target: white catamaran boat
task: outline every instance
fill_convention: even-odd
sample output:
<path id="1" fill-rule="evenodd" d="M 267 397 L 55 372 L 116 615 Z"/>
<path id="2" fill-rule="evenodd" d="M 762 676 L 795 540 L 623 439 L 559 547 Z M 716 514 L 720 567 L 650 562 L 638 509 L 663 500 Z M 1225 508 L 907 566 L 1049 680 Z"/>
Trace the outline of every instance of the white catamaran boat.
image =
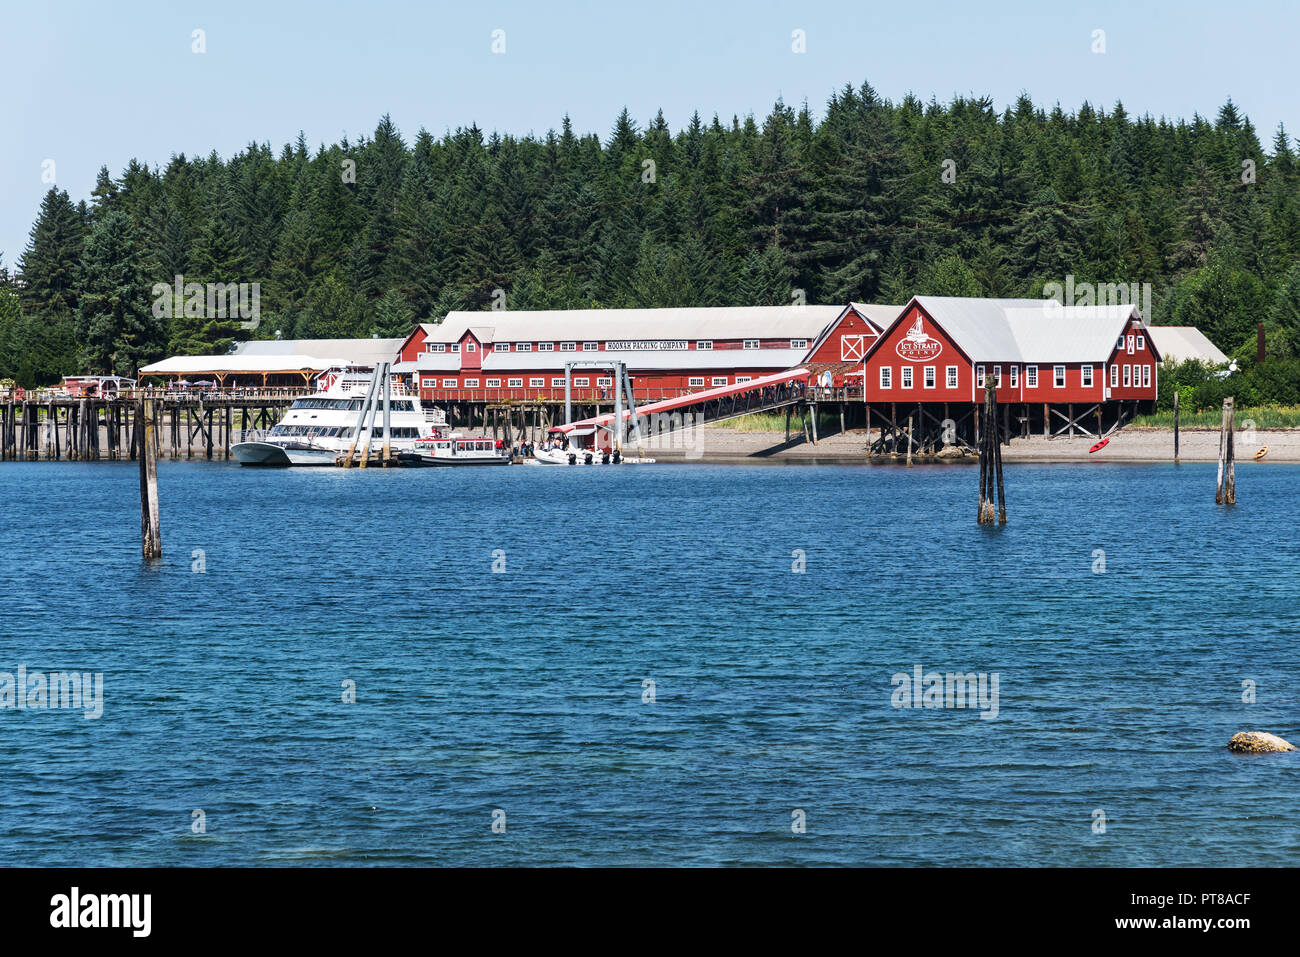
<path id="1" fill-rule="evenodd" d="M 333 465 L 351 446 L 359 423 L 362 404 L 370 386 L 373 370 L 360 366 L 344 366 L 324 372 L 317 380 L 318 392 L 295 400 L 279 423 L 269 430 L 245 430 L 240 442 L 231 447 L 232 454 L 242 465 L 263 466 L 296 466 Z M 394 455 L 412 449 L 420 438 L 435 433 L 447 424 L 442 409 L 423 405 L 418 395 L 394 379 L 391 383 L 389 447 Z M 382 412 L 376 416 L 369 444 L 372 452 L 382 451 L 385 441 Z"/>

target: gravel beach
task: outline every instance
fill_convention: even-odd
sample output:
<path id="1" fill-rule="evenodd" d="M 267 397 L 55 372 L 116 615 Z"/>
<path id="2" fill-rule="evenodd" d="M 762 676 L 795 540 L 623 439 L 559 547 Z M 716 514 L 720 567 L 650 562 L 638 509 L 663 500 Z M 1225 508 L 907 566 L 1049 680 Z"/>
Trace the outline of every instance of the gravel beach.
<path id="1" fill-rule="evenodd" d="M 663 462 L 690 461 L 762 463 L 767 462 L 867 462 L 865 433 L 860 429 L 821 438 L 815 446 L 800 435 L 786 445 L 783 432 L 743 432 L 723 427 L 706 427 L 698 433 L 699 441 L 687 436 L 691 448 L 648 448 L 646 453 Z M 1173 432 L 1169 429 L 1128 427 L 1113 435 L 1108 445 L 1097 453 L 1088 453 L 1094 441 L 1087 436 L 1015 439 L 1003 450 L 1005 462 L 1167 462 L 1173 460 Z M 1269 451 L 1261 463 L 1300 463 L 1300 430 L 1257 430 L 1253 437 L 1238 429 L 1236 436 L 1236 456 L 1238 464 L 1253 465 L 1255 452 L 1266 445 Z M 1219 431 L 1215 429 L 1183 429 L 1180 434 L 1180 459 L 1184 462 L 1215 462 L 1218 455 Z M 874 461 L 892 461 L 891 457 L 877 457 Z M 976 457 L 969 455 L 963 460 L 974 462 Z"/>

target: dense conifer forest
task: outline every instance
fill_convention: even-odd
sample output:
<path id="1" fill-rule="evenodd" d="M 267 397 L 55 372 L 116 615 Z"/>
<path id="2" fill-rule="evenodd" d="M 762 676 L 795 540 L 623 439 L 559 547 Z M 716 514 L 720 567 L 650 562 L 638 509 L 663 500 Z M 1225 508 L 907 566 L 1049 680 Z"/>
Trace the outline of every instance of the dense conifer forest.
<path id="1" fill-rule="evenodd" d="M 1123 107 L 1044 108 L 1024 96 L 1001 113 L 986 99 L 890 102 L 865 84 L 833 94 L 820 118 L 778 102 L 765 118 L 692 117 L 675 133 L 661 113 L 643 126 L 624 110 L 607 135 L 574 132 L 568 119 L 542 137 L 486 134 L 475 124 L 436 138 L 423 128 L 408 140 L 385 115 L 370 136 L 312 148 L 302 136 L 278 149 L 255 142 L 231 158 L 175 155 L 161 168 L 133 160 L 117 175 L 103 167 L 91 196 L 81 202 L 53 187 L 40 203 L 26 248 L 0 262 L 0 375 L 32 387 L 80 370 L 132 374 L 138 366 L 169 354 L 220 352 L 243 333 L 234 318 L 178 307 L 158 316 L 156 283 L 259 283 L 261 316 L 257 337 L 399 336 L 454 309 L 525 309 L 787 303 L 799 295 L 812 303 L 903 302 L 912 295 L 1039 296 L 1048 282 L 1151 284 L 1154 322 L 1196 325 L 1243 367 L 1234 386 L 1245 401 L 1296 402 L 1300 394 L 1300 175 L 1294 141 L 1281 127 L 1263 144 L 1251 122 L 1229 101 L 1212 120 L 1130 117 Z M 1267 326 L 1268 361 L 1255 368 L 1255 322 Z"/>

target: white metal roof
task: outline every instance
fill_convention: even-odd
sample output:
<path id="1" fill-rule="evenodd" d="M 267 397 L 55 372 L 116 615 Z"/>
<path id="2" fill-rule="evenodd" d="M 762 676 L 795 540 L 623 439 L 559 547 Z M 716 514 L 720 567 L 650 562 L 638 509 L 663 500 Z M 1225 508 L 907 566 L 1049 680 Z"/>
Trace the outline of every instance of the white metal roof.
<path id="1" fill-rule="evenodd" d="M 174 356 L 140 368 L 139 373 L 143 375 L 155 374 L 160 375 L 214 373 L 262 373 L 323 371 L 337 365 L 346 364 L 346 360 L 339 358 L 324 360 L 309 356 L 222 355 L 218 356 Z"/>
<path id="2" fill-rule="evenodd" d="M 881 330 L 889 326 L 902 310 L 902 306 L 885 304 L 870 304 L 853 301 L 848 304 L 856 312 Z"/>
<path id="3" fill-rule="evenodd" d="M 372 365 L 382 361 L 392 362 L 405 338 L 346 338 L 340 339 L 257 340 L 236 343 L 231 355 L 244 356 L 338 356 L 349 364 Z"/>
<path id="4" fill-rule="evenodd" d="M 474 330 L 480 341 L 506 342 L 567 341 L 600 341 L 626 339 L 713 340 L 753 338 L 801 338 L 812 340 L 843 311 L 841 306 L 806 305 L 802 306 L 759 306 L 626 309 L 460 311 L 450 312 L 441 324 L 421 324 L 432 342 L 457 342 L 467 330 Z"/>
<path id="5" fill-rule="evenodd" d="M 1136 307 L 1129 305 L 1080 306 L 1064 307 L 1052 300 L 1032 299 L 991 299 L 919 296 L 914 299 L 974 362 L 1029 362 L 1034 363 L 1107 362 L 1130 319 L 1141 318 Z"/>
<path id="6" fill-rule="evenodd" d="M 1176 363 L 1192 358 L 1213 365 L 1225 364 L 1229 361 L 1228 356 L 1219 349 L 1199 330 L 1194 327 L 1150 326 L 1147 331 L 1161 359 L 1171 359 Z"/>
<path id="7" fill-rule="evenodd" d="M 562 374 L 566 362 L 597 361 L 612 367 L 615 362 L 625 362 L 630 371 L 669 370 L 716 370 L 758 368 L 786 369 L 799 362 L 807 350 L 765 348 L 756 350 L 735 349 L 655 351 L 563 352 L 490 352 L 484 355 L 482 365 L 484 372 L 508 371 L 549 370 Z"/>

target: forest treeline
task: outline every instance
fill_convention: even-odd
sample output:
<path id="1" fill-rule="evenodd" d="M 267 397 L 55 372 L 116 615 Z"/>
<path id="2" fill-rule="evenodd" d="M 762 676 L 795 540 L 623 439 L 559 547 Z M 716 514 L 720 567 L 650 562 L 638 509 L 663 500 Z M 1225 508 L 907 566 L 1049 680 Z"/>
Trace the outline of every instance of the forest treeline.
<path id="1" fill-rule="evenodd" d="M 550 308 L 750 304 L 906 301 L 913 294 L 1037 297 L 1049 282 L 1152 284 L 1154 322 L 1196 325 L 1251 372 L 1257 320 L 1268 325 L 1269 381 L 1281 383 L 1267 401 L 1297 401 L 1300 373 L 1300 175 L 1294 142 L 1280 126 L 1265 149 L 1250 121 L 1229 100 L 1213 119 L 1131 118 L 1123 108 L 1045 109 L 1024 96 L 1000 113 L 984 98 L 890 102 L 865 84 L 832 95 L 821 119 L 778 102 L 766 118 L 692 119 L 674 134 L 661 113 L 643 128 L 624 110 L 607 136 L 575 133 L 568 119 L 544 136 L 485 135 L 475 124 L 437 138 L 421 129 L 409 143 L 386 115 L 370 136 L 311 149 L 303 136 L 277 151 L 256 143 L 230 158 L 175 155 L 162 169 L 133 160 L 116 178 L 104 167 L 89 199 L 78 203 L 56 187 L 45 194 L 15 274 L 0 269 L 0 375 L 32 386 L 78 370 L 126 373 L 167 354 L 223 351 L 240 332 L 238 318 L 180 304 L 158 316 L 154 285 L 187 282 L 260 285 L 260 337 L 398 336 L 455 308 Z"/>

